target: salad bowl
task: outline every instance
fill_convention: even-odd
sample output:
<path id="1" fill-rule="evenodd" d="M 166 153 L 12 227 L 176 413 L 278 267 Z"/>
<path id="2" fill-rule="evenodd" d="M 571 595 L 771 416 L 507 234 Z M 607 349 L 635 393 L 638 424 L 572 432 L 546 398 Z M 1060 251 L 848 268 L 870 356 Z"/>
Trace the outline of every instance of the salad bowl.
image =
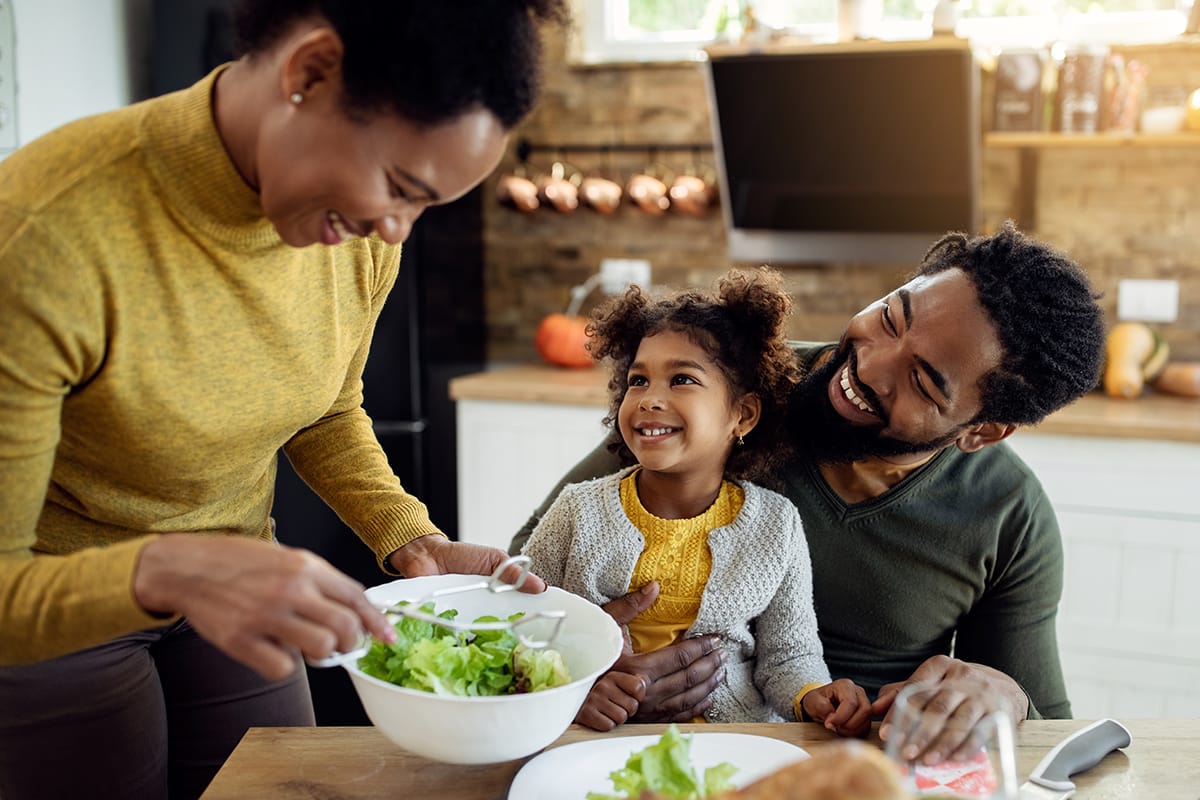
<path id="1" fill-rule="evenodd" d="M 533 692 L 492 696 L 451 696 L 402 687 L 369 675 L 359 667 L 357 658 L 339 662 L 346 669 L 370 720 L 385 737 L 406 750 L 437 761 L 460 764 L 482 764 L 502 762 L 533 754 L 558 738 L 572 722 L 595 680 L 617 660 L 624 641 L 619 627 L 600 607 L 578 596 L 551 586 L 543 593 L 472 591 L 453 593 L 455 589 L 479 583 L 479 575 L 446 575 L 402 579 L 366 590 L 368 601 L 379 607 L 391 607 L 404 601 L 417 602 L 436 594 L 451 592 L 437 601 L 437 610 L 456 609 L 460 621 L 489 615 L 505 619 L 516 613 L 554 617 L 559 610 L 564 615 L 539 634 L 534 621 L 524 633 L 528 638 L 553 638 L 548 645 L 560 653 L 570 675 L 569 684 Z"/>

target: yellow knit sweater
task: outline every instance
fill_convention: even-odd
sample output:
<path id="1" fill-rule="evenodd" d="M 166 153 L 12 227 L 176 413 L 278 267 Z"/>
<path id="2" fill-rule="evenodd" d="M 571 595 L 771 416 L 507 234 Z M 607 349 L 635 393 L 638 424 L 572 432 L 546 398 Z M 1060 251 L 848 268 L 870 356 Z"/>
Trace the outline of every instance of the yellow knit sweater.
<path id="1" fill-rule="evenodd" d="M 645 537 L 645 547 L 634 568 L 629 588 L 633 590 L 651 581 L 659 581 L 660 591 L 654 604 L 635 618 L 628 626 L 632 646 L 636 653 L 652 652 L 679 641 L 696 620 L 705 587 L 711 574 L 712 559 L 707 536 L 712 530 L 729 524 L 736 518 L 744 502 L 744 491 L 731 481 L 723 481 L 716 499 L 700 516 L 684 519 L 662 519 L 645 509 L 638 496 L 636 480 L 640 470 L 634 470 L 620 482 L 621 505 L 632 523 Z"/>
<path id="2" fill-rule="evenodd" d="M 361 373 L 377 314 L 398 273 L 399 249 L 373 238 L 331 247 L 290 248 L 281 241 L 225 152 L 212 120 L 212 74 L 190 89 L 66 126 L 21 149 L 0 165 L 0 539 L 0 665 L 53 657 L 156 624 L 132 599 L 131 576 L 141 549 L 155 533 L 186 532 L 268 538 L 277 450 L 283 446 L 299 472 L 381 558 L 420 535 L 437 532 L 423 504 L 404 491 L 388 466 L 361 405 Z"/>

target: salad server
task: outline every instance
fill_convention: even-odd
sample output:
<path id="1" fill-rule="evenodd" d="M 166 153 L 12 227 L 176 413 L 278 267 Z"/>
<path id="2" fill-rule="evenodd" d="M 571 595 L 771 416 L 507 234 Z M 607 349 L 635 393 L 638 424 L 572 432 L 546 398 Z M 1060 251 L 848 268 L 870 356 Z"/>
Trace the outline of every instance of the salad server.
<path id="1" fill-rule="evenodd" d="M 516 620 L 499 620 L 492 622 L 462 622 L 438 616 L 421 610 L 422 605 L 432 601 L 465 592 L 483 590 L 496 594 L 518 590 L 528 576 L 531 559 L 526 555 L 516 555 L 504 560 L 488 578 L 482 578 L 477 582 L 436 590 L 416 600 L 400 602 L 378 609 L 390 617 L 404 616 L 463 633 L 482 630 L 511 630 L 521 644 L 530 649 L 543 649 L 551 645 L 558 636 L 567 613 L 561 610 L 541 610 L 527 614 Z M 347 652 L 336 651 L 326 658 L 305 658 L 310 666 L 321 668 L 341 666 L 357 661 L 370 648 L 370 636 L 361 631 L 356 646 Z M 549 634 L 538 638 L 522 629 L 530 623 L 539 620 L 550 620 L 552 624 Z M 501 577 L 510 566 L 517 566 L 521 570 L 513 583 L 505 582 Z"/>

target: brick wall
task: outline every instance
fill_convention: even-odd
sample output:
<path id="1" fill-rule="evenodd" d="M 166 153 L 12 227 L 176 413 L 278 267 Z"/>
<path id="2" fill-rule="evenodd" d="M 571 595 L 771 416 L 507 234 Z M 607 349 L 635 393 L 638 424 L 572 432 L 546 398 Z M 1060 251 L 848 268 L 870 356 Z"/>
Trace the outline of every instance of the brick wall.
<path id="1" fill-rule="evenodd" d="M 985 148 L 982 171 L 984 224 L 989 230 L 1034 202 L 1036 234 L 1071 253 L 1091 274 L 1111 317 L 1115 319 L 1117 282 L 1121 278 L 1168 278 L 1180 281 L 1180 320 L 1163 329 L 1177 357 L 1200 360 L 1200 137 L 1194 146 L 1053 148 L 1036 151 L 1036 170 L 1024 172 L 1033 187 L 1022 184 L 1021 152 L 1006 148 Z M 542 316 L 567 307 L 570 287 L 584 281 L 606 257 L 641 257 L 650 260 L 655 285 L 707 285 L 730 265 L 719 212 L 698 219 L 669 213 L 657 219 L 625 204 L 611 217 L 583 208 L 566 215 L 543 209 L 526 215 L 493 202 L 495 179 L 515 166 L 515 154 L 510 154 L 490 181 L 485 209 L 486 291 L 490 359 L 534 360 L 533 333 Z M 537 143 L 692 143 L 712 140 L 701 66 L 692 64 L 572 68 L 566 64 L 564 42 L 557 36 L 548 39 L 547 78 L 540 107 L 516 134 Z M 796 301 L 790 336 L 809 339 L 836 339 L 850 315 L 897 285 L 913 265 L 818 264 L 784 266 L 787 284 Z M 1195 44 L 1125 49 L 1150 67 L 1150 82 L 1200 87 L 1200 45 Z M 587 174 L 605 173 L 621 182 L 650 163 L 651 153 L 568 153 L 569 161 Z M 656 159 L 674 172 L 684 170 L 693 154 L 663 151 Z M 549 168 L 555 154 L 536 152 L 530 162 L 535 172 Z"/>

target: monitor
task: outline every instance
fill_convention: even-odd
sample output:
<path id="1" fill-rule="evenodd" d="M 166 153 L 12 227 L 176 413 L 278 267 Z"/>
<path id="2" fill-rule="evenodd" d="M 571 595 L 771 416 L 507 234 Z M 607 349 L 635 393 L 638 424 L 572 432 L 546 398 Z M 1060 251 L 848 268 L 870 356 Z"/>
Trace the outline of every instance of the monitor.
<path id="1" fill-rule="evenodd" d="M 846 261 L 908 263 L 920 258 L 933 241 L 951 229 L 974 234 L 979 230 L 980 111 L 978 70 L 969 46 L 957 40 L 950 45 L 861 43 L 812 47 L 792 52 L 710 54 L 706 66 L 714 132 L 714 151 L 731 259 L 770 263 Z"/>

